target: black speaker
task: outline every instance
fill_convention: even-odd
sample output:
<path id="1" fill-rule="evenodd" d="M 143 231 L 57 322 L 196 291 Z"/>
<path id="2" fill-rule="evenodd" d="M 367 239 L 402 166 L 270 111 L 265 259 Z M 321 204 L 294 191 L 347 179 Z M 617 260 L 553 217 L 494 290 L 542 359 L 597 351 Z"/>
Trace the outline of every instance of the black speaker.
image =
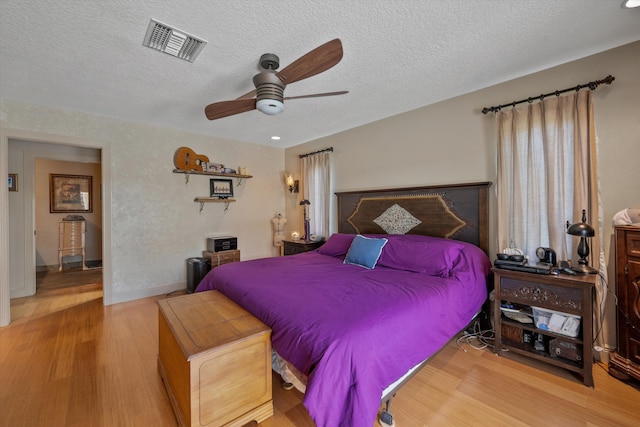
<path id="1" fill-rule="evenodd" d="M 186 261 L 187 271 L 187 293 L 193 293 L 200 282 L 206 275 L 210 269 L 210 262 L 208 258 L 203 258 L 196 257 L 192 258 L 188 258 Z"/>

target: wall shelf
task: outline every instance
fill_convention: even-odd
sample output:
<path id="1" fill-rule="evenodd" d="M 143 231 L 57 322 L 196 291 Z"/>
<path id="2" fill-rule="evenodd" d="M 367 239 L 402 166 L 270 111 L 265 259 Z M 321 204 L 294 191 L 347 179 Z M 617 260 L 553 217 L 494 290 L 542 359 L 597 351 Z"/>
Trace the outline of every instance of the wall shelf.
<path id="1" fill-rule="evenodd" d="M 212 172 L 193 170 L 189 171 L 180 169 L 174 169 L 172 173 L 185 174 L 185 185 L 188 185 L 190 174 L 216 177 L 221 177 L 234 178 L 238 179 L 237 186 L 240 186 L 243 179 L 248 179 L 253 177 L 252 175 L 223 173 Z M 229 204 L 236 201 L 235 199 L 214 197 L 195 197 L 194 202 L 200 203 L 200 207 L 199 212 L 202 213 L 205 203 L 225 203 L 225 211 L 229 209 Z"/>
<path id="2" fill-rule="evenodd" d="M 241 185 L 243 179 L 248 179 L 254 177 L 251 175 L 233 174 L 227 173 L 223 173 L 211 172 L 192 170 L 190 171 L 178 169 L 174 169 L 173 173 L 185 174 L 185 185 L 188 185 L 190 174 L 199 175 L 205 175 L 217 177 L 226 177 L 238 179 L 237 187 Z"/>
<path id="3" fill-rule="evenodd" d="M 223 199 L 215 197 L 195 197 L 194 202 L 200 203 L 200 210 L 198 211 L 202 212 L 205 203 L 224 203 L 225 205 L 225 209 L 223 210 L 227 211 L 230 203 L 237 201 L 234 199 Z"/>

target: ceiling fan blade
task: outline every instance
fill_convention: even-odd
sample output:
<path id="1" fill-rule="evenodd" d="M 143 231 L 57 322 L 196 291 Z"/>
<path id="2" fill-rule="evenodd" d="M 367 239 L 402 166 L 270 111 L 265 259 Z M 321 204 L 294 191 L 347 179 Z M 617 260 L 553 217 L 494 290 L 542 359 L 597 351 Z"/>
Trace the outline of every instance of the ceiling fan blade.
<path id="1" fill-rule="evenodd" d="M 253 110 L 256 108 L 256 100 L 253 98 L 249 99 L 242 99 L 218 102 L 210 104 L 205 107 L 205 115 L 209 120 L 213 120 L 237 114 Z"/>
<path id="2" fill-rule="evenodd" d="M 339 63 L 342 58 L 343 54 L 342 44 L 340 39 L 334 39 L 318 47 L 299 58 L 277 73 L 277 75 L 283 83 L 287 85 L 300 80 L 305 79 L 325 71 Z"/>
<path id="3" fill-rule="evenodd" d="M 338 91 L 334 92 L 321 93 L 304 95 L 297 96 L 285 97 L 282 99 L 287 100 L 293 99 L 310 98 L 329 96 L 333 96 L 346 94 L 349 92 L 347 91 Z"/>

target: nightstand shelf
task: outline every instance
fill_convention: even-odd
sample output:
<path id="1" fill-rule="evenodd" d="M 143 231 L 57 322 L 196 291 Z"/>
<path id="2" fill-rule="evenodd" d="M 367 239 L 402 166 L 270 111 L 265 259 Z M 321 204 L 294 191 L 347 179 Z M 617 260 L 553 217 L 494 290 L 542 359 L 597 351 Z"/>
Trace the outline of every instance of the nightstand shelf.
<path id="1" fill-rule="evenodd" d="M 513 341 L 503 340 L 503 342 L 508 342 L 508 350 L 514 352 L 556 366 L 575 372 L 582 375 L 583 371 L 583 367 L 580 363 L 564 358 L 553 357 L 549 352 L 545 351 L 537 350 L 526 343 L 517 343 Z M 502 328 L 506 325 L 515 328 L 519 328 L 524 331 L 528 331 L 533 333 L 537 332 L 537 328 L 502 319 Z M 545 331 L 546 335 L 553 338 L 558 338 L 566 342 L 570 342 L 578 345 L 582 345 L 582 341 L 563 335 L 554 333 L 549 331 Z"/>
<path id="2" fill-rule="evenodd" d="M 581 376 L 584 384 L 593 388 L 593 351 L 592 347 L 593 335 L 593 297 L 596 278 L 594 275 L 560 276 L 537 274 L 494 268 L 495 279 L 494 304 L 495 354 L 502 355 L 512 352 L 571 371 Z M 535 323 L 523 323 L 507 318 L 502 311 L 502 305 L 521 307 L 523 311 L 536 310 L 539 316 L 544 312 L 553 313 L 560 319 L 573 317 L 580 319 L 581 324 L 576 334 L 557 333 L 550 330 L 537 327 Z"/>

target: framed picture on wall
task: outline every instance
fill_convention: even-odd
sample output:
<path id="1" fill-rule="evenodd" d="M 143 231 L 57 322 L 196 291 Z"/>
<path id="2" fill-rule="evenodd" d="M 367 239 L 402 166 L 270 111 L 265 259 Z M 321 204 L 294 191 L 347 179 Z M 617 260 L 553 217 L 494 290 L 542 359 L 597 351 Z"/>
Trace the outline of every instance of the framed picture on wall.
<path id="1" fill-rule="evenodd" d="M 50 213 L 67 213 L 71 212 L 84 213 L 92 213 L 92 176 L 76 175 L 50 174 Z"/>
<path id="2" fill-rule="evenodd" d="M 17 192 L 18 190 L 18 174 L 8 174 L 8 187 L 9 191 Z"/>
<path id="3" fill-rule="evenodd" d="M 231 179 L 210 179 L 210 196 L 213 197 L 224 198 L 233 197 L 233 187 Z"/>

